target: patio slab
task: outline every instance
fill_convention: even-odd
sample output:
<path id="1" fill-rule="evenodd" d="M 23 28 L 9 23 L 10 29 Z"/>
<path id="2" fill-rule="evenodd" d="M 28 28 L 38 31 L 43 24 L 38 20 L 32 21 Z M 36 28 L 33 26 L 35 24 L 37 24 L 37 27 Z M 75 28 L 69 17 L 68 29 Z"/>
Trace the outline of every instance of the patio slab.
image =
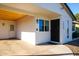
<path id="1" fill-rule="evenodd" d="M 72 52 L 67 46 L 63 45 L 55 45 L 51 44 L 47 45 L 37 45 L 35 46 L 28 43 L 24 41 L 20 40 L 1 40 L 0 43 L 0 55 L 3 56 L 9 55 L 10 56 L 54 56 L 59 55 L 66 56 L 70 56 L 71 55 L 72 57 L 73 53 Z"/>
<path id="2" fill-rule="evenodd" d="M 72 50 L 72 51 L 74 55 L 78 55 L 79 57 L 79 39 L 75 40 L 66 44 L 65 45 Z"/>

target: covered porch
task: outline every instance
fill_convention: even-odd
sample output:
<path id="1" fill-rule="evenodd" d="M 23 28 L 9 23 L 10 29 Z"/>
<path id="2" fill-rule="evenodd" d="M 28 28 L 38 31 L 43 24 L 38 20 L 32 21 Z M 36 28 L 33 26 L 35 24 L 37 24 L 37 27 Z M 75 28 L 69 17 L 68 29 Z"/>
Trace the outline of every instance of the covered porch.
<path id="1" fill-rule="evenodd" d="M 47 36 L 43 36 L 43 34 L 47 33 L 45 34 L 49 36 L 50 36 L 51 31 L 50 33 L 51 28 L 50 30 L 49 28 L 49 32 L 40 32 L 40 33 L 39 35 L 39 31 L 36 31 L 37 25 L 36 23 L 37 19 L 50 20 L 48 21 L 53 20 L 59 19 L 60 15 L 58 13 L 45 9 L 35 5 L 36 4 L 15 4 L 17 3 L 13 4 L 15 3 L 7 4 L 8 3 L 4 4 L 0 4 L 0 16 L 1 14 L 0 19 L 0 39 L 10 39 L 15 38 L 23 40 L 27 42 L 28 43 L 34 44 L 34 45 L 38 43 L 37 41 L 39 41 L 39 43 L 42 42 L 41 43 L 45 42 L 46 39 L 44 38 Z M 47 39 L 48 43 L 50 39 Z M 40 39 L 43 41 L 40 41 L 38 40 Z M 40 37 L 39 39 L 36 37 Z M 42 35 L 42 38 L 41 36 Z"/>

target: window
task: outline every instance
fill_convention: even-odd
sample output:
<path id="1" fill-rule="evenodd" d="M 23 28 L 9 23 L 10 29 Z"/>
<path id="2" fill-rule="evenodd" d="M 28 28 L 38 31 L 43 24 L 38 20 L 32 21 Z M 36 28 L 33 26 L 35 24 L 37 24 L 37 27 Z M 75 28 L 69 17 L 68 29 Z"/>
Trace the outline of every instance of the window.
<path id="1" fill-rule="evenodd" d="M 67 38 L 69 38 L 69 21 L 67 21 Z"/>
<path id="2" fill-rule="evenodd" d="M 49 31 L 49 21 L 47 20 L 45 20 L 45 31 Z"/>
<path id="3" fill-rule="evenodd" d="M 69 29 L 67 27 L 67 38 L 69 38 Z"/>
<path id="4" fill-rule="evenodd" d="M 75 25 L 76 24 L 72 23 L 72 31 L 75 31 Z"/>
<path id="5" fill-rule="evenodd" d="M 37 20 L 37 22 L 39 27 L 39 31 L 44 31 L 44 20 L 41 19 Z"/>
<path id="6" fill-rule="evenodd" d="M 14 25 L 10 25 L 10 31 L 14 31 Z"/>
<path id="7" fill-rule="evenodd" d="M 38 30 L 40 31 L 49 31 L 49 21 L 47 20 L 39 19 L 37 20 L 38 28 L 36 30 L 40 29 Z"/>

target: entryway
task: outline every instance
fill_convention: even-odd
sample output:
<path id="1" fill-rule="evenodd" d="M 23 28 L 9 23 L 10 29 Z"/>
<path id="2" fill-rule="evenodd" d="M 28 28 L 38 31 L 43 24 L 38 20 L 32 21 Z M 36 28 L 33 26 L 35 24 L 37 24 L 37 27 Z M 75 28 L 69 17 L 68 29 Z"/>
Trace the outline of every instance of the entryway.
<path id="1" fill-rule="evenodd" d="M 51 27 L 51 41 L 54 42 L 60 42 L 60 19 L 54 19 L 56 20 L 51 20 L 51 25 L 50 23 Z"/>

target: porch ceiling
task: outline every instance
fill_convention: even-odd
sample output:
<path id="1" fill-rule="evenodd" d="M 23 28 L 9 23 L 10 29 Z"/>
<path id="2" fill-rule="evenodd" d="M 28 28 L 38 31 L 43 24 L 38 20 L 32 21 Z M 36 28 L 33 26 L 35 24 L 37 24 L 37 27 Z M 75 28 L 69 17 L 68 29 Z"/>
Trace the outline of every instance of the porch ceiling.
<path id="1" fill-rule="evenodd" d="M 8 11 L 3 9 L 0 9 L 0 19 L 3 20 L 13 20 L 11 21 L 16 20 L 23 17 L 24 15 L 25 14 L 16 13 L 12 11 Z"/>
<path id="2" fill-rule="evenodd" d="M 4 4 L 0 4 L 0 15 L 3 15 L 1 16 L 0 17 L 0 18 L 5 19 L 11 20 L 15 20 L 19 18 L 24 16 L 25 15 L 29 15 L 37 17 L 43 17 L 49 19 L 50 17 L 50 19 L 59 17 L 60 15 L 58 13 L 51 11 L 45 9 L 35 5 L 36 4 L 30 4 L 26 3 L 28 4 L 22 3 L 2 3 Z M 7 10 L 9 11 L 6 11 Z"/>

